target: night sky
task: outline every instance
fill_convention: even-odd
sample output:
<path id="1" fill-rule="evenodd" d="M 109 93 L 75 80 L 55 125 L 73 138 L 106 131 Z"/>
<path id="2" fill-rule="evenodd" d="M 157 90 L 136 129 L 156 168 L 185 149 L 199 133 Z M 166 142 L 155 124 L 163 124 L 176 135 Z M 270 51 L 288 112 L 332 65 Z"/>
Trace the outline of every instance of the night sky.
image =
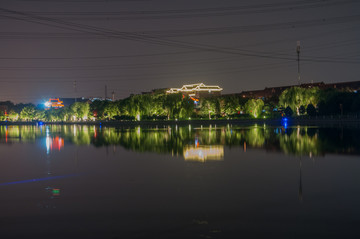
<path id="1" fill-rule="evenodd" d="M 320 82 L 330 83 L 360 80 L 360 0 L 265 0 L 259 1 L 241 0 L 183 0 L 179 1 L 159 0 L 87 0 L 2 0 L 0 4 L 0 85 L 0 101 L 28 102 L 39 103 L 48 97 L 104 97 L 106 84 L 109 97 L 114 90 L 116 100 L 157 88 L 179 87 L 185 84 L 202 82 L 206 84 L 222 86 L 224 94 L 259 89 L 266 87 L 297 84 L 296 44 L 299 39 L 301 43 L 301 83 Z M 76 80 L 76 93 L 73 87 Z"/>

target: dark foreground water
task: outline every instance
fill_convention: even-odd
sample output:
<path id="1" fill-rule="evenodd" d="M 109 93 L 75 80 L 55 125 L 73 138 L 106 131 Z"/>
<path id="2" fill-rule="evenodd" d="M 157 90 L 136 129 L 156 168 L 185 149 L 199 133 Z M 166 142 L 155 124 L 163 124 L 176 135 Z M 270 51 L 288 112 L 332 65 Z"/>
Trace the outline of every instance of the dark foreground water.
<path id="1" fill-rule="evenodd" d="M 154 127 L 111 128 L 75 125 L 67 126 L 0 126 L 0 238 L 358 238 L 360 232 L 360 130 L 356 128 L 291 127 L 258 125 L 247 127 L 218 126 Z"/>

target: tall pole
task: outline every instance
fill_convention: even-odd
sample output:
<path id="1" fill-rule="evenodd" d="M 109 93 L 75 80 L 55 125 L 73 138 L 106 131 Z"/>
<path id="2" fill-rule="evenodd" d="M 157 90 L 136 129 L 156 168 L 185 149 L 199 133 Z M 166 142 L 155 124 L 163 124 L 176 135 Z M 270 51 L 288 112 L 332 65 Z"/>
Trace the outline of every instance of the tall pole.
<path id="1" fill-rule="evenodd" d="M 107 100 L 107 85 L 105 85 L 105 100 Z"/>
<path id="2" fill-rule="evenodd" d="M 300 79 L 300 41 L 297 41 L 297 45 L 296 50 L 297 54 L 298 70 L 298 82 L 299 86 L 301 84 Z"/>
<path id="3" fill-rule="evenodd" d="M 112 91 L 112 100 L 114 103 L 115 99 L 115 93 L 116 92 Z"/>
<path id="4" fill-rule="evenodd" d="M 76 103 L 77 100 L 76 94 L 77 92 L 77 87 L 76 89 L 77 86 L 76 81 L 75 79 L 73 84 L 74 88 L 74 94 L 75 98 L 74 99 Z"/>

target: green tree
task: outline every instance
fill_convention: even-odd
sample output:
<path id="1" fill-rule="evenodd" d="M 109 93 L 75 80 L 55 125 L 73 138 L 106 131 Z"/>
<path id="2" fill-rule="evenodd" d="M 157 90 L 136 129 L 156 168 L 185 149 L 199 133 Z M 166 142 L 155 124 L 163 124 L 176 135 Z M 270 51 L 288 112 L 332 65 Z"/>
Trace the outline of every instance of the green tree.
<path id="1" fill-rule="evenodd" d="M 36 111 L 35 106 L 26 106 L 21 110 L 20 114 L 20 118 L 23 120 L 28 121 L 35 120 L 36 118 Z"/>
<path id="2" fill-rule="evenodd" d="M 139 107 L 138 107 L 140 111 L 140 116 L 143 117 L 151 117 L 155 112 L 156 111 L 154 107 L 153 109 L 153 99 L 152 95 L 146 94 L 142 95 L 139 95 Z"/>
<path id="3" fill-rule="evenodd" d="M 167 116 L 167 115 L 166 111 L 163 106 L 164 104 L 165 95 L 163 94 L 156 94 L 153 96 L 153 100 L 152 102 L 153 106 L 152 107 L 154 111 L 154 115 L 156 115 L 156 117 L 162 117 Z"/>
<path id="4" fill-rule="evenodd" d="M 8 114 L 8 119 L 11 121 L 17 121 L 19 118 L 19 114 L 14 111 L 15 110 L 10 110 L 10 112 Z"/>
<path id="5" fill-rule="evenodd" d="M 6 119 L 5 114 L 3 111 L 0 111 L 0 121 L 4 121 Z"/>
<path id="6" fill-rule="evenodd" d="M 316 110 L 314 106 L 315 105 L 309 104 L 306 109 L 307 114 L 310 116 L 315 116 L 316 114 Z"/>
<path id="7" fill-rule="evenodd" d="M 209 98 L 204 98 L 200 100 L 200 115 L 203 117 L 209 117 L 207 118 L 211 119 L 211 115 L 214 114 L 215 108 L 213 104 L 212 103 Z"/>
<path id="8" fill-rule="evenodd" d="M 291 109 L 297 113 L 297 115 L 301 115 L 299 110 L 301 106 L 302 105 L 306 105 L 310 104 L 317 105 L 320 99 L 320 92 L 318 88 L 316 87 L 308 89 L 299 87 L 292 87 L 283 91 L 279 98 L 279 105 L 284 107 L 285 108 L 289 106 Z"/>
<path id="9" fill-rule="evenodd" d="M 256 118 L 260 115 L 263 109 L 264 105 L 264 104 L 263 100 L 259 99 L 249 99 L 245 104 L 245 112 L 250 115 Z"/>
<path id="10" fill-rule="evenodd" d="M 187 119 L 192 116 L 192 115 L 194 111 L 194 101 L 188 97 L 184 97 L 184 98 L 181 103 L 180 108 L 179 117 L 185 119 Z"/>
<path id="11" fill-rule="evenodd" d="M 204 117 L 208 116 L 209 118 L 210 120 L 212 116 L 216 115 L 220 115 L 222 110 L 221 107 L 220 99 L 216 97 L 212 97 L 208 98 L 204 98 L 200 100 L 200 114 Z"/>
<path id="12" fill-rule="evenodd" d="M 71 118 L 72 112 L 69 107 L 62 107 L 64 108 L 57 109 L 57 114 L 58 120 L 63 121 L 67 121 Z"/>
<path id="13" fill-rule="evenodd" d="M 73 120 L 87 120 L 90 112 L 90 107 L 88 103 L 84 102 L 75 102 L 70 106 L 70 110 L 72 117 Z"/>
<path id="14" fill-rule="evenodd" d="M 89 104 L 85 102 L 81 102 L 80 105 L 78 113 L 79 117 L 83 120 L 87 120 L 89 116 L 90 112 L 90 108 Z"/>
<path id="15" fill-rule="evenodd" d="M 90 108 L 91 113 L 97 118 L 99 119 L 103 119 L 104 117 L 104 113 L 107 102 L 107 101 L 96 100 L 91 103 Z"/>
<path id="16" fill-rule="evenodd" d="M 231 115 L 235 114 L 240 111 L 241 111 L 241 106 L 238 97 L 232 96 L 228 97 L 223 98 L 224 104 L 223 111 L 225 115 Z"/>
<path id="17" fill-rule="evenodd" d="M 104 109 L 104 115 L 110 120 L 114 118 L 114 117 L 119 115 L 120 114 L 119 109 L 116 103 L 114 102 L 110 102 L 107 104 L 106 105 Z"/>
<path id="18" fill-rule="evenodd" d="M 168 119 L 178 118 L 180 112 L 182 100 L 182 94 L 178 93 L 180 94 L 169 94 L 164 97 L 165 98 L 163 102 L 163 107 L 165 110 Z"/>
<path id="19" fill-rule="evenodd" d="M 356 102 L 360 102 L 358 99 L 360 96 L 356 93 L 352 92 L 340 91 L 332 89 L 327 89 L 329 90 L 324 90 L 321 95 L 321 101 L 318 106 L 319 112 L 320 115 L 341 114 L 346 114 L 353 113 L 357 112 L 360 108 Z"/>
<path id="20" fill-rule="evenodd" d="M 43 109 L 36 109 L 35 114 L 35 118 L 38 120 L 44 120 L 45 118 L 45 110 Z"/>
<path id="21" fill-rule="evenodd" d="M 58 113 L 58 109 L 52 108 L 51 108 L 45 111 L 45 119 L 46 121 L 51 122 L 57 121 L 59 120 Z"/>

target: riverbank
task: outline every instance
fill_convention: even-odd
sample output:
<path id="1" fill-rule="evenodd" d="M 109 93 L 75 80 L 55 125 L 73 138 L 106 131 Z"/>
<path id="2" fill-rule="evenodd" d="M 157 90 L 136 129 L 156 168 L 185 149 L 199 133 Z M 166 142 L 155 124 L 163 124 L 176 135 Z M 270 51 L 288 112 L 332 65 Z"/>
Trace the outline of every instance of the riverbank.
<path id="1" fill-rule="evenodd" d="M 340 126 L 344 125 L 359 126 L 360 128 L 360 118 L 352 117 L 315 117 L 313 118 L 295 118 L 263 119 L 231 119 L 205 120 L 201 119 L 187 120 L 182 120 L 178 121 L 174 120 L 152 121 L 93 121 L 71 122 L 0 122 L 0 125 L 40 125 L 38 124 L 47 125 L 70 125 L 74 124 L 81 125 L 114 126 L 112 127 L 123 126 L 127 127 L 136 126 L 158 126 L 177 125 L 181 126 L 190 124 L 195 126 L 198 125 L 225 125 L 229 124 L 234 125 L 244 125 L 263 124 L 276 126 L 280 125 L 284 125 L 286 121 L 288 126 L 299 125 L 306 125 L 310 126 L 313 125 L 320 126 L 318 125 L 331 126 Z"/>

